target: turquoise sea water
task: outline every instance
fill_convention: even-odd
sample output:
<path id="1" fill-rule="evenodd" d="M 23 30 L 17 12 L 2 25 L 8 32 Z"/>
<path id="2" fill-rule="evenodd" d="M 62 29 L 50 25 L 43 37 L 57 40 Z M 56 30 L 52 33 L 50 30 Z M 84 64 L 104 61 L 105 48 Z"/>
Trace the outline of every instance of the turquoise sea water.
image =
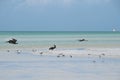
<path id="1" fill-rule="evenodd" d="M 57 31 L 59 32 L 55 31 L 51 32 L 52 31 L 1 31 L 0 34 L 0 49 L 9 48 L 11 48 L 13 45 L 14 44 L 9 44 L 5 42 L 12 38 L 16 38 L 18 40 L 18 44 L 14 45 L 14 46 L 14 47 L 23 48 L 30 48 L 34 47 L 39 48 L 47 48 L 54 45 L 55 44 L 56 44 L 58 49 L 61 48 L 71 48 L 69 49 L 75 48 L 79 48 L 96 47 L 103 47 L 101 48 L 106 47 L 104 48 L 109 47 L 107 48 L 116 47 L 114 48 L 120 47 L 120 32 L 107 32 L 103 31 L 105 32 L 99 31 L 100 32 L 95 31 L 91 32 L 93 31 L 75 31 L 77 32 L 72 31 L 66 32 L 68 31 Z M 89 41 L 80 42 L 77 40 L 82 39 L 83 39 L 83 38 Z"/>

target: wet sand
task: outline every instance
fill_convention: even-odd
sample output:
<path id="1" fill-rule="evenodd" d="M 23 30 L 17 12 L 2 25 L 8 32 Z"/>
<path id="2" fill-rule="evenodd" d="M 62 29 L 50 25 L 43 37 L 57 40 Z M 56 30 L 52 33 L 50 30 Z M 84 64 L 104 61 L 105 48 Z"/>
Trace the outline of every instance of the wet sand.
<path id="1" fill-rule="evenodd" d="M 65 79 L 72 80 L 114 80 L 120 80 L 120 76 L 119 78 L 120 72 L 120 56 L 119 52 L 120 50 L 119 48 L 111 49 L 107 48 L 107 49 L 102 48 L 98 49 L 92 48 L 88 48 L 90 49 L 78 50 L 58 50 L 58 49 L 51 51 L 42 49 L 21 49 L 13 50 L 15 49 L 7 50 L 1 50 L 0 53 L 0 79 L 3 80 L 45 80 L 67 80 Z"/>

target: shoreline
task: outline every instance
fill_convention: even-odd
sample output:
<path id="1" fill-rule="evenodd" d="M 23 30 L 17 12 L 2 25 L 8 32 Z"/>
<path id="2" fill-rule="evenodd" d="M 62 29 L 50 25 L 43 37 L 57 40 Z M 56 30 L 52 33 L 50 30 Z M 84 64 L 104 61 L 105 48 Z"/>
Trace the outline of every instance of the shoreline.
<path id="1" fill-rule="evenodd" d="M 103 57 L 116 58 L 120 58 L 120 53 L 119 55 L 120 49 L 120 48 L 81 48 L 73 49 L 75 48 L 71 49 L 67 49 L 63 48 L 64 49 L 60 48 L 58 50 L 58 48 L 54 50 L 49 50 L 45 48 L 37 48 L 33 47 L 35 48 L 16 48 L 6 49 L 2 49 L 0 50 L 0 54 L 7 53 L 14 54 L 12 53 L 17 54 L 25 54 L 26 53 L 36 55 L 41 55 L 41 54 L 45 55 L 56 56 L 61 54 L 67 56 L 82 57 L 99 57 L 99 58 Z"/>

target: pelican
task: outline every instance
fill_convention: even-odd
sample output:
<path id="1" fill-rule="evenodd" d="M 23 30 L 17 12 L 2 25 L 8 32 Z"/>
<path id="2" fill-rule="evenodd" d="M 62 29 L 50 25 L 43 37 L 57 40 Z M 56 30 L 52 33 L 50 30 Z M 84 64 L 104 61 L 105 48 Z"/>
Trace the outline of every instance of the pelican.
<path id="1" fill-rule="evenodd" d="M 57 47 L 56 46 L 55 44 L 54 46 L 49 48 L 49 50 L 53 50 Z"/>
<path id="2" fill-rule="evenodd" d="M 6 42 L 13 44 L 17 44 L 19 44 L 15 42 L 17 42 L 17 40 L 13 38 L 10 40 Z"/>
<path id="3" fill-rule="evenodd" d="M 87 41 L 89 40 L 81 39 L 77 41 L 83 42 L 81 41 Z"/>

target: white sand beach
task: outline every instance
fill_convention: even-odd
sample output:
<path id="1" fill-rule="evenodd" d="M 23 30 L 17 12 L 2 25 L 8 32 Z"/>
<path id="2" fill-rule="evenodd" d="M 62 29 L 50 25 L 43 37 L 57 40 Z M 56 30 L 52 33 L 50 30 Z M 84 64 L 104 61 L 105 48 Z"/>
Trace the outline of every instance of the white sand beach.
<path id="1" fill-rule="evenodd" d="M 25 49 L 13 50 L 15 49 L 7 50 L 1 50 L 0 53 L 0 79 L 3 80 L 67 80 L 65 79 L 72 80 L 81 80 L 79 79 L 86 80 L 120 80 L 120 76 L 119 78 L 120 72 L 120 56 L 119 51 L 120 53 L 120 48 L 88 48 L 90 49 L 78 50 L 68 50 L 58 49 L 51 51 L 43 49 L 38 49 L 34 50 L 30 49 Z"/>

